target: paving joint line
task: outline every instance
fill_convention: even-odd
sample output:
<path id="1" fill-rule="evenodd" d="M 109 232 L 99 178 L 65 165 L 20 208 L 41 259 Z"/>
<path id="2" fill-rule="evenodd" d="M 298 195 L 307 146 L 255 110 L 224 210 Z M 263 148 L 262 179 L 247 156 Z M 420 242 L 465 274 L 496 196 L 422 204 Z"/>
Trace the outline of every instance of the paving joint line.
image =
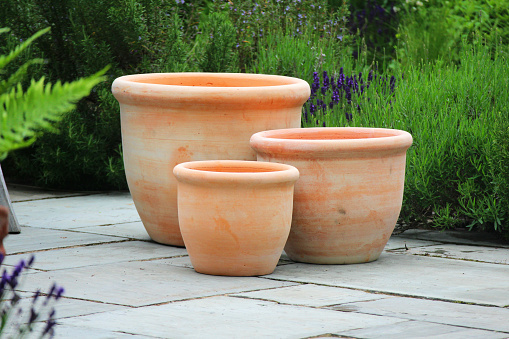
<path id="1" fill-rule="evenodd" d="M 357 288 L 345 286 L 331 285 L 326 284 L 322 283 L 306 282 L 282 279 L 281 278 L 265 277 L 258 277 L 261 278 L 271 280 L 292 282 L 304 284 L 311 284 L 319 286 L 332 287 L 341 288 L 358 291 L 366 292 L 376 294 L 390 295 L 391 296 L 419 299 L 445 302 L 457 304 L 461 304 L 478 306 L 487 307 L 500 308 L 504 308 L 509 307 L 509 305 L 504 307 L 496 305 L 471 302 L 467 302 L 459 300 L 444 299 L 440 298 L 433 297 L 419 296 L 407 294 L 385 291 Z"/>

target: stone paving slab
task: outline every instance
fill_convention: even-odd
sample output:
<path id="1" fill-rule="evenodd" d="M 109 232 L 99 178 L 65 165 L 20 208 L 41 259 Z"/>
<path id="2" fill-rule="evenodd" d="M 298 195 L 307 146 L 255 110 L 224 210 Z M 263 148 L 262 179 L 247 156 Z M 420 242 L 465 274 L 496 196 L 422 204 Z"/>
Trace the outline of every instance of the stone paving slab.
<path id="1" fill-rule="evenodd" d="M 20 235 L 10 235 L 5 242 L 9 255 L 5 264 L 13 265 L 21 258 L 27 259 L 31 252 L 36 252 L 35 268 L 21 284 L 23 298 L 38 289 L 47 290 L 54 281 L 66 288 L 65 296 L 57 305 L 57 338 L 184 338 L 188 337 L 227 338 L 263 337 L 278 338 L 337 337 L 387 338 L 410 337 L 464 338 L 473 337 L 492 338 L 509 337 L 509 266 L 504 262 L 509 246 L 483 234 L 453 231 L 408 230 L 390 239 L 380 260 L 369 264 L 353 265 L 311 265 L 291 262 L 283 252 L 278 268 L 271 276 L 242 278 L 209 276 L 194 272 L 185 249 L 152 243 L 140 221 L 129 193 L 104 193 L 88 195 L 78 192 L 73 196 L 52 196 L 53 192 L 20 192 L 14 208 L 21 224 L 26 224 Z M 469 305 L 423 298 L 476 303 L 480 305 Z"/>
<path id="2" fill-rule="evenodd" d="M 122 306 L 104 303 L 86 301 L 82 300 L 70 299 L 64 296 L 57 301 L 45 309 L 50 310 L 53 305 L 56 311 L 55 315 L 55 319 L 59 319 L 86 315 L 119 310 L 128 308 L 126 306 Z M 20 300 L 20 307 L 27 313 L 32 305 L 33 293 L 21 293 L 24 298 Z M 36 305 L 38 310 L 42 310 L 42 304 L 46 297 L 44 296 L 40 296 Z M 50 284 L 41 289 L 43 292 L 47 292 L 50 288 Z"/>
<path id="3" fill-rule="evenodd" d="M 93 194 L 97 194 L 99 192 L 74 192 L 54 190 L 42 190 L 39 188 L 31 186 L 20 185 L 14 184 L 7 184 L 7 188 L 12 202 L 16 202 L 25 201 L 46 199 L 55 198 L 71 197 L 87 195 Z"/>
<path id="4" fill-rule="evenodd" d="M 124 241 L 124 242 L 104 244 L 82 247 L 78 247 L 59 249 L 37 253 L 32 268 L 42 270 L 57 270 L 80 267 L 141 260 L 187 255 L 187 251 L 183 248 L 171 247 L 149 242 L 137 241 Z M 10 255 L 5 258 L 5 264 L 10 265 L 16 265 L 22 259 L 26 259 L 26 254 L 20 255 Z"/>
<path id="5" fill-rule="evenodd" d="M 110 312 L 70 319 L 62 319 L 62 324 L 69 325 L 96 328 L 113 331 L 124 331 L 131 333 L 167 338 L 302 338 L 332 332 L 338 332 L 368 326 L 385 325 L 400 322 L 401 319 L 343 312 L 339 312 L 330 310 L 279 304 L 271 302 L 223 296 L 216 296 L 155 306 Z"/>
<path id="6" fill-rule="evenodd" d="M 489 263 L 509 265 L 509 249 L 505 248 L 486 247 L 450 244 L 442 244 L 440 245 L 436 245 L 425 247 L 417 247 L 406 250 L 396 250 L 395 252 L 403 254 L 420 255 L 435 257 L 485 262 Z"/>
<path id="7" fill-rule="evenodd" d="M 21 234 L 11 234 L 3 241 L 8 255 L 45 250 L 60 248 L 103 243 L 120 241 L 118 237 L 109 236 L 94 234 L 79 233 L 70 231 L 62 230 L 43 229 L 35 227 L 21 226 Z"/>
<path id="8" fill-rule="evenodd" d="M 82 232 L 100 234 L 105 235 L 116 236 L 126 238 L 139 240 L 150 241 L 151 239 L 145 229 L 141 221 L 136 222 L 131 222 L 112 225 L 94 226 L 86 227 L 82 227 L 76 230 Z"/>
<path id="9" fill-rule="evenodd" d="M 71 338 L 82 339 L 158 339 L 158 337 L 139 335 L 127 333 L 123 331 L 112 331 L 101 329 L 77 327 L 78 326 L 64 325 L 58 324 L 54 327 L 55 333 L 54 339 L 67 339 Z M 42 333 L 46 323 L 41 322 L 34 325 L 33 329 L 33 333 Z M 11 331 L 7 330 L 5 334 L 15 334 Z M 30 338 L 35 338 L 35 336 L 31 336 Z M 12 338 L 17 337 L 13 335 Z"/>
<path id="10" fill-rule="evenodd" d="M 379 260 L 369 263 L 354 265 L 327 265 L 297 264 L 278 266 L 270 278 L 275 279 L 342 287 L 396 294 L 474 303 L 502 306 L 509 305 L 509 266 L 429 257 L 383 253 Z"/>
<path id="11" fill-rule="evenodd" d="M 442 243 L 449 243 L 469 245 L 480 246 L 498 247 L 509 248 L 509 243 L 501 240 L 500 238 L 493 234 L 476 232 L 462 231 L 438 231 L 430 230 L 410 229 L 399 235 L 400 237 L 404 238 L 434 241 L 438 241 Z"/>
<path id="12" fill-rule="evenodd" d="M 330 308 L 337 310 L 349 311 L 357 313 L 385 316 L 438 323 L 448 325 L 460 326 L 479 329 L 499 331 L 505 333 L 506 337 L 509 337 L 509 309 L 497 307 L 489 307 L 431 300 L 412 298 L 395 297 L 371 301 L 351 303 L 346 305 L 335 306 Z"/>
<path id="13" fill-rule="evenodd" d="M 66 288 L 66 297 L 135 307 L 193 298 L 229 293 L 234 293 L 293 285 L 294 283 L 249 277 L 229 277 L 211 276 L 197 273 L 191 269 L 173 266 L 164 260 L 123 262 L 31 274 L 29 279 L 19 288 L 25 291 L 35 291 L 40 285 L 53 281 Z"/>
<path id="14" fill-rule="evenodd" d="M 346 303 L 362 301 L 368 301 L 386 298 L 391 298 L 391 296 L 382 294 L 370 293 L 356 290 L 334 287 L 323 286 L 311 284 L 300 285 L 287 287 L 235 294 L 234 296 L 271 301 L 286 304 L 316 307 L 321 307 Z"/>
<path id="15" fill-rule="evenodd" d="M 391 250 L 402 249 L 409 248 L 407 249 L 414 248 L 423 247 L 440 244 L 440 242 L 432 241 L 421 240 L 408 238 L 404 238 L 400 236 L 392 236 L 389 240 L 387 244 L 384 249 L 386 251 Z"/>
<path id="16" fill-rule="evenodd" d="M 20 202 L 14 203 L 13 207 L 19 222 L 22 225 L 44 228 L 59 229 L 73 229 L 81 227 L 114 224 L 132 222 L 141 220 L 136 210 L 130 194 L 126 192 L 114 192 L 105 194 L 97 194 L 85 196 Z"/>
<path id="17" fill-rule="evenodd" d="M 52 338 L 57 339 L 67 339 L 71 338 L 84 339 L 157 339 L 162 337 L 147 336 L 143 335 L 138 335 L 130 333 L 126 333 L 125 331 L 111 331 L 100 329 L 85 328 L 73 326 L 65 325 L 58 325 L 56 328 L 56 335 Z"/>
<path id="18" fill-rule="evenodd" d="M 385 339 L 389 338 L 394 339 L 423 338 L 446 339 L 476 339 L 481 338 L 486 339 L 507 338 L 507 334 L 497 332 L 474 329 L 419 321 L 407 321 L 399 323 L 372 327 L 364 329 L 359 329 L 343 332 L 337 335 L 357 338 L 372 339 Z"/>
<path id="19" fill-rule="evenodd" d="M 192 269 L 194 270 L 191 260 L 189 256 L 180 256 L 182 257 L 177 257 L 171 258 L 166 260 L 167 263 L 172 265 Z M 278 262 L 277 266 L 284 265 L 295 264 L 295 262 L 291 261 L 290 260 L 285 258 L 285 255 L 282 255 L 282 256 Z M 270 275 L 267 276 L 270 277 Z"/>

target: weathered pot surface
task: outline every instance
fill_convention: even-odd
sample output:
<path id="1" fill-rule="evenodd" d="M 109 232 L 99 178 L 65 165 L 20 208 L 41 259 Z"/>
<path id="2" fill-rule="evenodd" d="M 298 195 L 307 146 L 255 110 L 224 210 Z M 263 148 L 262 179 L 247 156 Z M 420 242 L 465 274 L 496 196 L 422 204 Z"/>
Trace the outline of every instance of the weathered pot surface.
<path id="1" fill-rule="evenodd" d="M 124 76 L 115 80 L 112 87 L 113 94 L 120 103 L 123 153 L 127 180 L 136 208 L 147 231 L 153 240 L 160 243 L 180 246 L 184 245 L 179 229 L 177 214 L 177 182 L 171 173 L 175 165 L 186 161 L 223 159 L 256 160 L 255 152 L 249 147 L 249 137 L 256 132 L 270 129 L 300 127 L 302 104 L 308 99 L 310 91 L 307 82 L 294 78 L 268 75 L 213 73 L 167 73 L 163 74 L 144 74 Z"/>
<path id="2" fill-rule="evenodd" d="M 352 127 L 323 128 L 315 128 L 274 130 L 255 133 L 251 139 L 251 145 L 256 152 L 259 161 L 279 162 L 295 166 L 300 172 L 300 178 L 295 186 L 294 209 L 291 232 L 284 250 L 293 261 L 323 264 L 345 264 L 369 262 L 378 259 L 394 228 L 401 209 L 404 185 L 406 150 L 412 145 L 412 136 L 404 131 L 389 129 Z"/>
<path id="3" fill-rule="evenodd" d="M 188 162 L 177 165 L 173 170 L 178 182 L 178 208 L 180 227 L 183 238 L 193 266 L 197 272 L 216 275 L 249 276 L 265 275 L 273 272 L 278 262 L 289 234 L 292 216 L 294 184 L 300 174 L 294 167 L 282 164 L 247 161 L 204 161 Z"/>

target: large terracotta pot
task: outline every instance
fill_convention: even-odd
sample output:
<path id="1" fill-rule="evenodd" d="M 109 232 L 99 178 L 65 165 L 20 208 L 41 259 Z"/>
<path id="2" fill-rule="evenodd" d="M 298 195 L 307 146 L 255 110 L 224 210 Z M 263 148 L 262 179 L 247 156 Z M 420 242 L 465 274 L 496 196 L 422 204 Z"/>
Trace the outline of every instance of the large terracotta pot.
<path id="1" fill-rule="evenodd" d="M 292 216 L 294 184 L 299 176 L 298 170 L 289 165 L 248 161 L 224 161 L 202 161 L 182 163 L 175 167 L 174 173 L 178 181 L 178 208 L 180 229 L 193 266 L 197 272 L 218 275 L 248 276 L 269 274 L 273 272 L 281 255 L 290 230 Z"/>
<path id="2" fill-rule="evenodd" d="M 139 215 L 148 233 L 153 240 L 160 243 L 180 246 L 184 245 L 179 229 L 177 215 L 177 183 L 171 172 L 175 165 L 186 161 L 223 159 L 246 160 L 256 160 L 255 152 L 249 147 L 249 137 L 257 131 L 300 126 L 302 105 L 308 99 L 310 92 L 307 82 L 294 78 L 278 76 L 245 74 L 179 73 L 164 74 L 145 74 L 124 76 L 115 80 L 112 86 L 113 93 L 120 104 L 124 163 L 129 188 Z"/>
<path id="3" fill-rule="evenodd" d="M 301 177 L 295 186 L 294 211 L 291 231 L 285 250 L 290 259 L 302 262 L 324 264 L 345 264 L 369 262 L 378 259 L 394 228 L 401 209 L 404 185 L 406 151 L 412 144 L 411 134 L 399 130 L 368 128 L 339 128 L 319 128 L 291 129 L 267 131 L 254 134 L 251 139 L 251 145 L 257 152 L 259 161 L 279 162 L 295 166 L 300 172 Z"/>

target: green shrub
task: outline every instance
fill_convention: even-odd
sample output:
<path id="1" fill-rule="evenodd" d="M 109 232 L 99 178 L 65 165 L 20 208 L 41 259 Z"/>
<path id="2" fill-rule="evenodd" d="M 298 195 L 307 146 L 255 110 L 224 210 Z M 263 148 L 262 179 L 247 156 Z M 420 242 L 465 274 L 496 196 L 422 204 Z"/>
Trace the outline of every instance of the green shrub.
<path id="1" fill-rule="evenodd" d="M 471 43 L 473 32 L 480 32 L 489 40 L 500 40 L 505 44 L 509 43 L 509 2 L 502 0 L 483 1 L 479 0 L 459 0 L 449 1 L 433 0 L 425 1 L 409 0 L 402 3 L 401 9 L 403 13 L 398 35 L 399 40 L 398 49 L 398 55 L 401 62 L 411 64 L 422 60 L 426 62 L 440 59 L 447 61 L 460 62 L 460 52 L 461 40 L 466 39 Z"/>
<path id="2" fill-rule="evenodd" d="M 313 32 L 306 28 L 302 34 L 295 34 L 288 32 L 284 33 L 280 28 L 262 36 L 258 42 L 258 51 L 257 56 L 250 71 L 254 73 L 271 74 L 290 76 L 301 78 L 311 82 L 313 72 L 317 69 L 333 69 L 341 63 L 351 63 L 350 50 L 346 44 L 342 44 L 341 41 L 333 37 L 317 37 Z"/>
<path id="3" fill-rule="evenodd" d="M 509 84 L 507 80 L 509 73 L 507 48 L 482 39 L 477 36 L 471 43 L 464 42 L 460 48 L 460 65 L 449 64 L 442 61 L 422 63 L 401 68 L 395 73 L 394 92 L 371 89 L 357 99 L 360 108 L 352 111 L 351 119 L 343 119 L 345 106 L 338 105 L 338 110 L 328 111 L 327 125 L 344 125 L 395 128 L 408 131 L 413 135 L 414 143 L 407 153 L 407 170 L 404 199 L 401 217 L 408 223 L 427 223 L 430 219 L 435 226 L 444 228 L 460 226 L 476 229 L 501 232 L 508 236 L 509 202 L 508 198 L 509 184 L 508 176 L 509 158 L 507 135 L 509 131 Z"/>
<path id="4" fill-rule="evenodd" d="M 227 14 L 220 12 L 213 12 L 208 17 L 206 21 L 202 22 L 201 48 L 203 57 L 200 63 L 201 70 L 205 72 L 238 72 L 238 54 L 236 46 L 236 31 Z"/>
<path id="5" fill-rule="evenodd" d="M 37 39 L 50 30 L 48 28 L 38 32 L 5 54 L 0 54 L 0 96 L 0 160 L 4 159 L 10 151 L 26 147 L 33 143 L 43 130 L 55 131 L 54 125 L 63 118 L 64 114 L 72 110 L 78 100 L 88 95 L 93 87 L 104 80 L 103 75 L 107 69 L 101 71 L 90 77 L 63 84 L 59 81 L 54 84 L 46 83 L 44 76 L 37 81 L 32 78 L 28 86 L 22 86 L 23 80 L 27 78 L 28 69 L 34 64 L 40 63 L 41 59 L 32 59 L 24 62 L 18 69 L 11 73 L 2 72 L 15 60 Z M 10 29 L 2 28 L 0 34 L 5 34 Z"/>
<path id="6" fill-rule="evenodd" d="M 112 81 L 118 76 L 136 73 L 185 71 L 199 70 L 195 63 L 189 61 L 190 46 L 183 35 L 183 23 L 178 14 L 184 9 L 175 3 L 147 0 L 86 1 L 82 0 L 25 0 L 7 2 L 0 7 L 0 14 L 12 28 L 10 36 L 4 39 L 0 45 L 6 47 L 10 42 L 31 36 L 31 30 L 46 25 L 52 27 L 52 31 L 35 44 L 31 53 L 42 56 L 49 61 L 41 71 L 50 80 L 62 79 L 69 80 L 96 72 L 108 64 L 112 66 L 108 74 L 108 81 L 100 85 L 68 115 L 57 125 L 62 134 L 46 134 L 40 138 L 39 142 L 28 149 L 13 154 L 4 165 L 5 175 L 14 175 L 34 184 L 45 186 L 86 189 L 127 189 L 122 158 L 119 107 L 110 90 Z"/>

